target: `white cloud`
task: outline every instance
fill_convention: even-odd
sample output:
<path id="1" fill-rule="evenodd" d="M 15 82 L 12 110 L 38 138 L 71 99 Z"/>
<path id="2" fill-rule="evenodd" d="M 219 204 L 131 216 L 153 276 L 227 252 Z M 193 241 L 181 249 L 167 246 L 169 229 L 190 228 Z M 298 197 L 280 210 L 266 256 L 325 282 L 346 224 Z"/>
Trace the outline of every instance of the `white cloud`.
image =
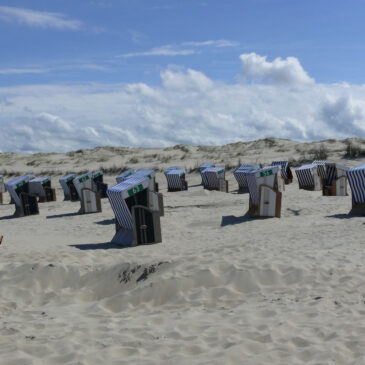
<path id="1" fill-rule="evenodd" d="M 261 56 L 255 53 L 251 53 L 249 54 L 242 54 L 240 58 L 242 62 L 242 80 L 250 82 L 258 82 L 279 85 L 289 85 L 294 86 L 307 85 L 313 83 L 313 79 L 309 77 L 301 65 L 298 59 L 294 57 L 288 57 L 285 59 L 277 58 L 270 62 L 266 60 L 266 56 Z"/>
<path id="2" fill-rule="evenodd" d="M 33 74 L 46 73 L 50 70 L 46 69 L 32 69 L 14 68 L 3 68 L 5 69 L 0 69 L 0 75 L 22 74 Z"/>
<path id="3" fill-rule="evenodd" d="M 60 151 L 105 145 L 144 146 L 166 146 L 180 143 L 193 144 L 221 144 L 267 137 L 289 138 L 303 141 L 316 139 L 339 138 L 354 136 L 365 138 L 365 85 L 303 83 L 299 89 L 276 84 L 228 84 L 210 79 L 202 72 L 190 69 L 182 70 L 167 69 L 161 73 L 161 86 L 151 86 L 144 83 L 132 84 L 83 84 L 61 85 L 33 85 L 18 87 L 0 88 L 0 146 L 3 151 Z"/>
<path id="4" fill-rule="evenodd" d="M 186 46 L 200 47 L 203 46 L 209 46 L 221 48 L 222 47 L 235 47 L 239 45 L 239 43 L 235 41 L 227 40 L 223 40 L 225 39 L 221 40 L 212 40 L 197 42 L 192 42 L 194 41 L 189 42 L 185 42 L 181 43 L 181 45 Z"/>
<path id="5" fill-rule="evenodd" d="M 68 19 L 64 14 L 58 13 L 38 11 L 33 10 L 24 8 L 20 8 L 5 6 L 0 6 L 0 19 L 9 22 L 14 22 L 20 24 L 25 24 L 25 25 L 43 28 L 51 28 L 62 29 L 77 30 L 82 26 L 82 22 L 78 20 Z"/>
<path id="6" fill-rule="evenodd" d="M 209 47 L 214 48 L 233 47 L 239 45 L 239 43 L 234 41 L 228 40 L 206 40 L 208 41 L 194 42 L 195 41 L 187 42 L 183 42 L 179 44 L 172 45 L 172 44 L 165 45 L 158 47 L 152 48 L 151 50 L 140 52 L 134 52 L 120 55 L 117 57 L 128 58 L 132 57 L 151 56 L 184 56 L 199 53 L 199 49 Z"/>
<path id="7" fill-rule="evenodd" d="M 191 49 L 176 49 L 171 45 L 164 45 L 166 46 L 157 47 L 150 50 L 151 51 L 139 52 L 129 53 L 118 56 L 118 57 L 125 58 L 135 57 L 148 56 L 183 56 L 190 55 L 195 53 L 195 51 Z"/>

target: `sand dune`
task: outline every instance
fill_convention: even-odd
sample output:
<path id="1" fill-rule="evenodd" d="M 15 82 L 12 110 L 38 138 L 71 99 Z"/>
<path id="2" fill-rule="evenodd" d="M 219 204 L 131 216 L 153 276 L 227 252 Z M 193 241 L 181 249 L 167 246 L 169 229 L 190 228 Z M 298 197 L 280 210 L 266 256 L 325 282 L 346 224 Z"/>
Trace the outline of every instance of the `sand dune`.
<path id="1" fill-rule="evenodd" d="M 57 174 L 53 178 L 53 185 L 57 187 L 57 202 L 40 204 L 40 215 L 11 219 L 14 209 L 10 204 L 0 205 L 0 234 L 5 235 L 0 250 L 0 364 L 254 364 L 363 364 L 365 360 L 365 282 L 364 217 L 348 217 L 352 197 L 323 197 L 321 193 L 299 190 L 296 182 L 287 186 L 283 198 L 281 219 L 252 219 L 245 215 L 248 208 L 248 194 L 237 194 L 237 185 L 232 174 L 228 172 L 230 194 L 203 190 L 198 173 L 188 173 L 189 191 L 168 194 L 164 175 L 158 172 L 157 177 L 165 202 L 165 216 L 161 219 L 163 243 L 122 249 L 109 243 L 114 233 L 114 216 L 107 199 L 102 200 L 102 214 L 77 215 L 79 203 L 63 202 Z M 48 167 L 58 173 L 78 169 L 97 169 L 101 164 L 106 167 L 121 166 L 134 157 L 139 161 L 130 167 L 164 167 L 177 164 L 191 168 L 205 159 L 235 165 L 238 159 L 264 163 L 280 157 L 299 159 L 304 154 L 295 151 L 304 145 L 295 142 L 276 140 L 271 148 L 264 140 L 245 145 L 250 154 L 238 156 L 243 144 L 213 148 L 185 147 L 150 150 L 123 149 L 129 153 L 125 156 L 118 149 L 100 148 L 70 155 L 59 154 L 28 156 L 0 154 L 1 167 L 9 172 L 28 171 L 39 174 Z M 345 142 L 328 142 L 329 159 L 351 166 L 365 163 L 364 159 L 342 160 Z M 148 161 L 150 154 L 157 154 L 159 159 L 171 157 L 167 162 Z M 106 176 L 107 183 L 114 184 L 115 173 Z M 185 148 L 189 148 L 188 157 L 181 159 Z M 40 162 L 38 166 L 26 164 L 35 160 Z M 289 152 L 276 152 L 280 148 L 287 148 Z"/>

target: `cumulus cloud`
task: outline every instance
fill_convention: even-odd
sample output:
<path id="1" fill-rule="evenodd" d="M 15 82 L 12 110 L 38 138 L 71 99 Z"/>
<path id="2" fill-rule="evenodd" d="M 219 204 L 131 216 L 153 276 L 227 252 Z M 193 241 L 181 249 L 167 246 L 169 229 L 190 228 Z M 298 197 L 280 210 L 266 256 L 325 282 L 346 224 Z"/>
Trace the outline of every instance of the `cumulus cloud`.
<path id="1" fill-rule="evenodd" d="M 153 86 L 144 83 L 128 84 L 101 84 L 35 85 L 0 88 L 0 146 L 3 151 L 33 152 L 38 151 L 65 151 L 102 145 L 115 145 L 152 147 L 180 144 L 223 144 L 272 136 L 307 141 L 307 140 L 356 136 L 365 138 L 365 86 L 336 84 L 327 85 L 310 83 L 305 87 L 293 88 L 278 84 L 229 84 L 212 80 L 200 71 L 189 69 L 167 69 L 161 73 L 161 85 Z"/>
<path id="2" fill-rule="evenodd" d="M 50 28 L 63 29 L 76 30 L 80 28 L 83 24 L 79 20 L 75 20 L 67 18 L 64 14 L 58 13 L 39 11 L 23 8 L 12 7 L 6 6 L 0 6 L 0 19 L 4 21 L 21 24 L 24 24 L 30 26 L 44 28 Z"/>
<path id="3" fill-rule="evenodd" d="M 296 86 L 312 84 L 314 80 L 310 78 L 301 65 L 298 59 L 294 57 L 287 57 L 286 59 L 276 58 L 271 62 L 267 61 L 267 56 L 261 56 L 255 53 L 251 53 L 247 54 L 242 54 L 240 57 L 242 64 L 242 74 L 241 76 L 244 81 L 278 85 L 285 85 Z"/>

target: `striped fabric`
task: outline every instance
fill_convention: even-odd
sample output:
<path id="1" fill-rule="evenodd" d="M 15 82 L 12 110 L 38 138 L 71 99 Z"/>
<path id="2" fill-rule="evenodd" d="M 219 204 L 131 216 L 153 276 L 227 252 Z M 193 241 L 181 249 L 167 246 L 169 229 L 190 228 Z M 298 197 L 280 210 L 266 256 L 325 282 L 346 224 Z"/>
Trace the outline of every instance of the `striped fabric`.
<path id="1" fill-rule="evenodd" d="M 202 166 L 201 164 L 199 168 L 200 172 L 201 172 L 207 168 L 215 167 L 215 164 L 213 163 L 203 163 Z"/>
<path id="2" fill-rule="evenodd" d="M 7 190 L 17 206 L 21 206 L 21 202 L 17 193 L 16 194 L 16 189 L 23 185 L 27 183 L 32 179 L 34 178 L 34 175 L 28 174 L 29 175 L 22 176 L 11 180 L 7 183 L 5 185 Z"/>
<path id="3" fill-rule="evenodd" d="M 154 170 L 150 169 L 140 169 L 136 171 L 135 171 L 133 175 L 130 176 L 138 176 L 147 177 L 151 179 L 155 178 L 155 176 L 156 172 Z M 130 178 L 129 176 L 128 179 Z"/>
<path id="4" fill-rule="evenodd" d="M 347 176 L 348 180 L 352 193 L 352 198 L 355 203 L 365 203 L 365 164 L 347 170 Z"/>
<path id="5" fill-rule="evenodd" d="M 313 174 L 317 172 L 317 165 L 311 164 L 307 164 L 309 165 L 304 165 L 300 167 L 295 170 L 297 176 L 299 187 L 299 188 L 306 187 L 314 186 L 314 183 Z"/>
<path id="6" fill-rule="evenodd" d="M 64 176 L 59 179 L 60 184 L 64 192 L 65 197 L 69 197 L 70 195 L 70 191 L 68 186 L 67 183 L 75 178 L 75 174 L 69 174 L 65 176 Z"/>
<path id="7" fill-rule="evenodd" d="M 128 229 L 133 230 L 133 225 L 131 213 L 125 201 L 128 196 L 131 196 L 135 193 L 144 189 L 148 187 L 150 183 L 150 179 L 142 176 L 134 176 L 127 179 L 122 182 L 107 189 L 107 195 L 113 211 L 118 222 L 121 227 Z"/>
<path id="8" fill-rule="evenodd" d="M 50 176 L 46 176 L 48 177 L 41 177 L 33 179 L 29 181 L 29 192 L 33 194 L 36 194 L 41 197 L 45 197 L 46 195 L 43 185 L 51 180 Z"/>
<path id="9" fill-rule="evenodd" d="M 239 166 L 233 173 L 236 180 L 238 184 L 239 188 L 246 188 L 248 187 L 247 183 L 246 174 L 251 171 L 259 169 L 259 165 L 251 164 L 246 164 Z"/>
<path id="10" fill-rule="evenodd" d="M 168 168 L 164 171 L 165 177 L 166 175 L 169 171 L 175 170 L 179 170 L 179 167 L 177 166 L 172 166 Z"/>
<path id="11" fill-rule="evenodd" d="M 334 163 L 326 163 L 325 167 L 326 169 L 326 175 L 325 186 L 332 186 L 334 179 L 335 181 L 336 175 L 336 164 Z"/>
<path id="12" fill-rule="evenodd" d="M 168 189 L 182 189 L 183 187 L 183 183 L 182 179 L 185 179 L 185 171 L 183 170 L 176 170 L 178 169 L 175 170 L 165 171 L 165 175 L 167 180 Z"/>
<path id="13" fill-rule="evenodd" d="M 317 171 L 318 175 L 322 178 L 323 181 L 325 181 L 327 177 L 326 170 L 326 163 L 328 163 L 327 161 L 323 160 L 314 160 L 312 163 L 312 164 L 317 165 Z"/>
<path id="14" fill-rule="evenodd" d="M 208 188 L 217 189 L 219 188 L 219 179 L 221 178 L 225 179 L 225 169 L 222 167 L 211 167 L 203 170 L 202 175 L 203 180 L 204 182 L 204 186 Z"/>
<path id="15" fill-rule="evenodd" d="M 288 177 L 287 173 L 288 161 L 273 161 L 271 165 L 274 166 L 281 166 L 281 175 L 285 182 L 286 180 L 287 182 Z"/>
<path id="16" fill-rule="evenodd" d="M 133 169 L 129 169 L 125 171 L 118 175 L 116 178 L 117 183 L 119 183 L 123 181 L 128 177 L 134 173 L 134 170 Z"/>

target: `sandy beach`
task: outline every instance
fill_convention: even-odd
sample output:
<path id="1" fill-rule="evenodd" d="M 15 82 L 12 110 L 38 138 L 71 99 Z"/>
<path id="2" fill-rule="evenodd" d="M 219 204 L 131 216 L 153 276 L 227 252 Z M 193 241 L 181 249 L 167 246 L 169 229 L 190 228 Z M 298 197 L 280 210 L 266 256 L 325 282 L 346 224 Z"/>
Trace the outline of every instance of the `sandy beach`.
<path id="1" fill-rule="evenodd" d="M 180 145 L 163 149 L 142 149 L 103 147 L 75 152 L 26 155 L 0 152 L 0 170 L 6 173 L 5 179 L 31 172 L 37 176 L 52 174 L 52 185 L 56 187 L 57 201 L 40 204 L 40 215 L 13 219 L 14 206 L 9 204 L 9 194 L 4 195 L 4 204 L 0 206 L 0 234 L 4 236 L 0 249 L 0 365 L 98 364 L 314 364 L 365 364 L 365 218 L 348 216 L 351 206 L 351 190 L 346 197 L 327 197 L 318 192 L 299 190 L 296 178 L 284 191 L 280 218 L 253 219 L 246 215 L 250 196 L 238 193 L 232 169 L 226 171 L 230 193 L 203 190 L 200 175 L 193 169 L 203 162 L 211 161 L 220 166 L 234 167 L 240 162 L 269 164 L 274 160 L 286 159 L 299 166 L 302 160 L 312 158 L 321 146 L 327 150 L 329 160 L 351 167 L 365 163 L 365 158 L 343 159 L 349 141 L 331 140 L 306 144 L 287 140 L 266 139 L 258 141 L 213 147 Z M 63 193 L 57 179 L 65 173 L 100 169 L 105 171 L 105 180 L 111 187 L 115 182 L 115 176 L 124 168 L 159 168 L 156 179 L 164 196 L 165 216 L 161 218 L 162 244 L 123 248 L 110 244 L 114 231 L 114 214 L 107 199 L 102 199 L 102 213 L 78 215 L 79 202 L 63 201 Z M 178 165 L 187 170 L 188 191 L 169 193 L 162 170 L 172 165 Z M 351 139 L 353 144 L 365 146 L 365 140 Z"/>

